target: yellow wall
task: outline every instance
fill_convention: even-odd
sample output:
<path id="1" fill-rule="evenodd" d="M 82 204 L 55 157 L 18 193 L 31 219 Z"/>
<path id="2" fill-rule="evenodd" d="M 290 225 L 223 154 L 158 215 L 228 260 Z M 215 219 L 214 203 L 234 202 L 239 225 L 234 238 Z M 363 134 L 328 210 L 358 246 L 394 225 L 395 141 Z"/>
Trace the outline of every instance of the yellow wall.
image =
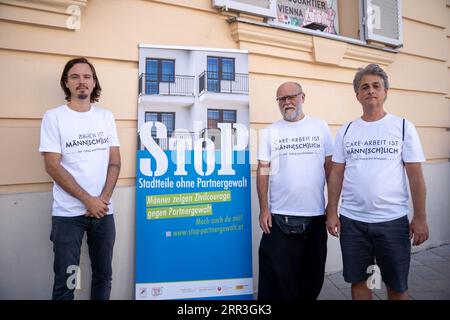
<path id="1" fill-rule="evenodd" d="M 99 104 L 111 110 L 116 117 L 122 147 L 123 163 L 119 184 L 133 186 L 135 174 L 138 60 L 138 44 L 170 45 L 245 49 L 249 51 L 250 93 L 250 119 L 252 128 L 260 128 L 280 117 L 273 97 L 277 87 L 282 81 L 295 80 L 302 84 L 306 93 L 305 112 L 324 119 L 331 125 L 333 133 L 344 122 L 361 115 L 361 108 L 354 97 L 352 82 L 356 69 L 369 63 L 378 63 L 389 73 L 391 88 L 386 105 L 388 111 L 407 118 L 416 124 L 429 162 L 447 162 L 450 158 L 450 58 L 450 7 L 447 0 L 422 1 L 418 0 L 403 1 L 404 47 L 395 53 L 245 22 L 227 22 L 227 18 L 237 15 L 212 9 L 210 0 L 174 0 L 170 1 L 120 0 L 63 0 L 52 6 L 46 1 L 42 8 L 35 1 L 0 0 L 0 84 L 2 100 L 0 111 L 0 148 L 2 152 L 0 171 L 0 193 L 11 193 L 50 190 L 50 180 L 44 170 L 38 150 L 40 121 L 45 110 L 63 103 L 63 95 L 59 85 L 59 77 L 65 62 L 74 56 L 86 56 L 95 64 L 104 91 Z M 64 23 L 69 17 L 64 8 L 73 3 L 81 6 L 81 29 L 73 31 L 64 27 Z M 255 139 L 252 139 L 252 160 L 255 154 Z"/>

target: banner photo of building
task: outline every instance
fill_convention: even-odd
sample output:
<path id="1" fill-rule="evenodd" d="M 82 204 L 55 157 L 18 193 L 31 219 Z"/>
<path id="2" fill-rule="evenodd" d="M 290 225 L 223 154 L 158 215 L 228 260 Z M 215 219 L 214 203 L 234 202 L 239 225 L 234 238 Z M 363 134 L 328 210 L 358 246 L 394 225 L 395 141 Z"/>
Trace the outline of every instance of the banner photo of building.
<path id="1" fill-rule="evenodd" d="M 136 173 L 136 299 L 247 299 L 253 298 L 250 190 L 249 131 L 248 62 L 247 51 L 139 45 L 138 143 Z"/>

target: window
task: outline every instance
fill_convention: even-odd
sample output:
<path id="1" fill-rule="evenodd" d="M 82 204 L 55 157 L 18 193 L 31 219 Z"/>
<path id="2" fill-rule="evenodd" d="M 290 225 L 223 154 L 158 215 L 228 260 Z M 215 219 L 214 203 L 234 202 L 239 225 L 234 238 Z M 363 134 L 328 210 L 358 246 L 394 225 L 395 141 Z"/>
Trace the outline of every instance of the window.
<path id="1" fill-rule="evenodd" d="M 269 17 L 276 18 L 275 11 L 275 2 L 271 0 L 213 0 L 213 6 L 222 8 L 245 12 L 254 14 L 259 15 L 265 17 Z"/>
<path id="2" fill-rule="evenodd" d="M 402 36 L 402 26 L 401 5 L 401 1 L 383 0 L 363 0 L 363 10 L 362 28 L 364 31 L 365 39 L 379 42 L 396 46 L 401 46 L 403 41 Z"/>
<path id="3" fill-rule="evenodd" d="M 273 20 L 278 23 L 301 28 L 306 28 L 314 30 L 319 30 L 327 33 L 336 34 L 338 33 L 338 9 L 336 0 L 330 1 L 314 0 L 316 1 L 306 0 L 276 0 L 276 8 L 277 18 Z"/>
<path id="4" fill-rule="evenodd" d="M 234 58 L 221 57 L 217 57 L 207 56 L 207 91 L 217 92 L 221 92 L 221 80 L 234 81 L 235 77 L 235 62 Z"/>
<path id="5" fill-rule="evenodd" d="M 236 110 L 226 110 L 212 109 L 208 109 L 207 115 L 208 119 L 208 129 L 217 129 L 218 127 L 218 123 L 236 123 Z"/>
<path id="6" fill-rule="evenodd" d="M 206 132 L 208 137 L 214 143 L 216 150 L 220 150 L 221 146 L 221 132 L 218 127 L 218 123 L 236 123 L 236 110 L 228 110 L 212 109 L 208 109 L 207 115 L 208 119 L 208 126 Z M 232 129 L 233 134 L 234 144 L 236 137 L 234 133 L 235 129 Z"/>
<path id="7" fill-rule="evenodd" d="M 145 122 L 153 121 L 157 121 L 162 123 L 166 126 L 167 130 L 167 137 L 171 137 L 175 128 L 175 112 L 145 112 Z M 167 149 L 168 143 L 167 139 L 156 139 L 156 127 L 153 125 L 151 133 L 153 138 L 163 149 Z"/>
<path id="8" fill-rule="evenodd" d="M 213 7 L 249 13 L 266 18 L 267 23 L 277 27 L 286 28 L 316 35 L 321 35 L 335 39 L 348 41 L 349 37 L 359 43 L 364 42 L 377 42 L 396 47 L 401 47 L 403 42 L 402 31 L 402 18 L 401 14 L 402 0 L 213 0 Z"/>
<path id="9" fill-rule="evenodd" d="M 145 94 L 159 94 L 159 84 L 162 82 L 168 83 L 175 82 L 174 69 L 175 61 L 176 60 L 147 58 L 146 60 L 145 79 Z"/>

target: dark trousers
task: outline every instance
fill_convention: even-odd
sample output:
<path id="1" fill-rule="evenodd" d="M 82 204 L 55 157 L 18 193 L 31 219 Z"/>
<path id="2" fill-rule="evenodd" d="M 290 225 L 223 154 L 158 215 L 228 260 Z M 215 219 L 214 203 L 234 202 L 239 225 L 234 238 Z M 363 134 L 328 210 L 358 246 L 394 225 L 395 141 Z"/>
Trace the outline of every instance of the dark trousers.
<path id="1" fill-rule="evenodd" d="M 263 234 L 260 245 L 259 252 L 259 269 L 258 300 L 276 299 L 291 300 L 316 300 L 321 290 L 323 284 L 327 251 L 327 240 L 326 221 L 325 216 L 321 216 L 313 217 L 308 227 L 304 233 L 299 235 L 290 235 L 284 234 L 276 224 L 272 223 L 272 227 L 269 234 Z"/>
<path id="2" fill-rule="evenodd" d="M 91 299 L 98 300 L 107 300 L 110 296 L 112 276 L 112 266 L 113 248 L 115 240 L 115 226 L 113 214 L 111 214 L 99 219 L 82 216 L 72 217 L 64 217 L 52 216 L 52 229 L 50 238 L 53 243 L 54 257 L 54 274 L 55 274 L 52 300 L 70 300 L 74 299 L 74 291 L 76 287 L 76 273 L 79 266 L 82 241 L 85 231 L 87 234 L 87 240 L 92 271 L 91 294 Z"/>

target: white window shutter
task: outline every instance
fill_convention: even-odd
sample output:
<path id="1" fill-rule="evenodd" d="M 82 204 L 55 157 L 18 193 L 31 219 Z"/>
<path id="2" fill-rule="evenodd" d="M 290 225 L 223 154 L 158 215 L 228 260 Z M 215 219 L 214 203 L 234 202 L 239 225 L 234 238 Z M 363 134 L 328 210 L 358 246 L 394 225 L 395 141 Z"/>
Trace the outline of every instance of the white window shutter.
<path id="1" fill-rule="evenodd" d="M 363 28 L 365 36 L 365 40 L 371 40 L 383 43 L 397 47 L 403 46 L 402 7 L 401 0 L 363 0 Z"/>
<path id="2" fill-rule="evenodd" d="M 243 12 L 265 17 L 268 18 L 276 18 L 276 0 L 212 0 L 213 7 L 220 8 L 224 10 L 231 10 Z"/>

